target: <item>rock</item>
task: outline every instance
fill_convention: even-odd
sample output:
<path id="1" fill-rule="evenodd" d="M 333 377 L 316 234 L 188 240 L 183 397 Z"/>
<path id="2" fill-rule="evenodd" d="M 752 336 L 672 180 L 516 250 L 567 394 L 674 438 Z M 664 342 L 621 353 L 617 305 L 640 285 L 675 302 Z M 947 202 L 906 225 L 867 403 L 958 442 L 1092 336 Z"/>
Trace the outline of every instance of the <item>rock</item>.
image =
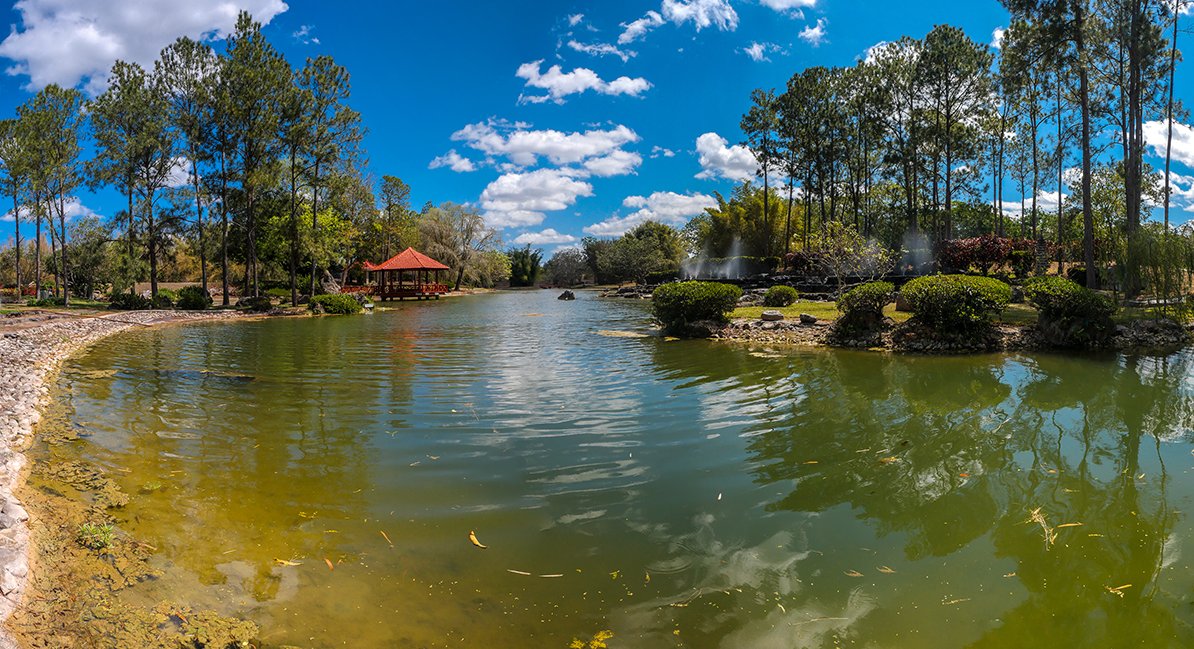
<path id="1" fill-rule="evenodd" d="M 574 292 L 570 290 L 566 290 L 558 296 L 558 300 L 570 301 L 576 299 Z"/>
<path id="2" fill-rule="evenodd" d="M 339 284 L 326 269 L 323 272 L 323 277 L 321 281 L 321 286 L 325 294 L 338 294 L 341 292 L 341 288 Z"/>
<path id="3" fill-rule="evenodd" d="M 784 320 L 784 316 L 781 312 L 773 310 L 762 311 L 761 318 L 764 322 L 775 322 Z"/>
<path id="4" fill-rule="evenodd" d="M 912 312 L 911 306 L 906 299 L 901 293 L 897 293 L 896 298 L 896 311 L 908 313 Z"/>
<path id="5" fill-rule="evenodd" d="M 802 324 L 809 325 L 815 324 L 818 322 L 818 318 L 809 314 L 805 313 L 800 313 L 799 319 Z"/>

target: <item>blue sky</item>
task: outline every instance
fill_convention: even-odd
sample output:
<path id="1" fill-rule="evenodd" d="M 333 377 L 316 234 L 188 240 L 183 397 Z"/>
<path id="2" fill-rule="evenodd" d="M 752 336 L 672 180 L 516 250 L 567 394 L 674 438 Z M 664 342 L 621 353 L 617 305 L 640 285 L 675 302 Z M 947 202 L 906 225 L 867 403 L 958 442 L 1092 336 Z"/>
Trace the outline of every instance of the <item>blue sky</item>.
<path id="1" fill-rule="evenodd" d="M 335 3 L 270 0 L 124 0 L 22 0 L 0 12 L 11 27 L 0 48 L 7 74 L 0 76 L 0 114 L 10 115 L 37 85 L 54 81 L 95 91 L 103 86 L 103 72 L 117 56 L 148 63 L 156 51 L 179 35 L 216 34 L 231 27 L 229 4 L 248 9 L 267 22 L 266 33 L 296 66 L 307 56 L 330 54 L 352 73 L 354 107 L 364 115 L 371 173 L 397 175 L 412 185 L 413 204 L 448 201 L 475 204 L 510 242 L 529 242 L 551 250 L 588 234 L 613 235 L 648 217 L 679 224 L 708 204 L 713 191 L 727 192 L 750 168 L 750 157 L 739 147 L 738 121 L 753 87 L 782 87 L 791 74 L 810 65 L 848 65 L 874 44 L 906 35 L 921 37 L 939 22 L 957 25 L 978 41 L 991 42 L 994 30 L 1007 25 L 1007 14 L 995 0 L 942 1 L 778 0 L 625 0 L 602 2 Z M 83 196 L 81 209 L 108 215 L 121 206 L 118 197 L 102 192 Z M 1194 177 L 1194 130 L 1174 170 L 1185 178 Z M 1190 100 L 1191 71 L 1179 68 L 1179 94 Z M 0 222 L 0 237 L 7 237 L 12 224 Z M 1184 204 L 1194 204 L 1193 178 Z M 1178 207 L 1178 221 L 1194 216 Z"/>

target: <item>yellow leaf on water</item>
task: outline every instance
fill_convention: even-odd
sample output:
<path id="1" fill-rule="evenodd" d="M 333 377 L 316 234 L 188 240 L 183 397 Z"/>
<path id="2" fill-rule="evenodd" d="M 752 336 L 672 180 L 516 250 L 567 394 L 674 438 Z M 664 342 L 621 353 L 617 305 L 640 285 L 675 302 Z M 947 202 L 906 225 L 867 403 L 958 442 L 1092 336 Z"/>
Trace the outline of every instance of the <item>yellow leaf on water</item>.
<path id="1" fill-rule="evenodd" d="M 485 545 L 480 542 L 475 534 L 475 532 L 470 530 L 468 537 L 470 542 L 475 546 L 481 549 L 487 549 L 488 546 Z"/>
<path id="2" fill-rule="evenodd" d="M 887 566 L 881 566 L 876 569 L 880 572 L 886 574 L 893 574 L 897 571 Z"/>
<path id="3" fill-rule="evenodd" d="M 334 565 L 329 559 L 325 557 L 324 560 L 329 570 L 334 570 Z"/>
<path id="4" fill-rule="evenodd" d="M 289 560 L 278 559 L 274 559 L 275 563 L 282 566 L 286 566 L 290 567 L 302 565 L 301 562 Z"/>
<path id="5" fill-rule="evenodd" d="M 507 572 L 518 575 L 523 576 L 531 576 L 531 573 L 512 569 L 507 569 Z"/>
<path id="6" fill-rule="evenodd" d="M 889 464 L 894 463 L 899 461 L 899 458 L 895 456 L 889 456 L 879 460 L 881 464 Z"/>
<path id="7" fill-rule="evenodd" d="M 390 546 L 392 548 L 395 546 L 388 536 L 385 531 L 380 531 L 379 529 L 379 532 Z"/>
<path id="8" fill-rule="evenodd" d="M 843 573 L 847 576 L 855 578 L 864 576 L 863 574 L 857 571 L 853 570 L 848 570 Z"/>
<path id="9" fill-rule="evenodd" d="M 1084 526 L 1084 523 L 1078 522 L 1073 523 L 1068 523 L 1057 525 L 1055 529 Z"/>

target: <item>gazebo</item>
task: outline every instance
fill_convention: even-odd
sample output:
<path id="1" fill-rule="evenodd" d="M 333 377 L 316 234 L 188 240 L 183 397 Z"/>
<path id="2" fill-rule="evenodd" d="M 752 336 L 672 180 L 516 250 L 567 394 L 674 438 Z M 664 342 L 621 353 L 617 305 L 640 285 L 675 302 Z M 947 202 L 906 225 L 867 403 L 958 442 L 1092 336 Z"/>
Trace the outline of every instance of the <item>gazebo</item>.
<path id="1" fill-rule="evenodd" d="M 449 292 L 449 287 L 440 281 L 440 273 L 450 268 L 412 248 L 408 248 L 401 253 L 378 265 L 366 262 L 362 265 L 368 277 L 376 279 L 376 287 L 373 292 L 375 297 L 382 300 L 413 298 L 418 299 L 436 298 Z"/>

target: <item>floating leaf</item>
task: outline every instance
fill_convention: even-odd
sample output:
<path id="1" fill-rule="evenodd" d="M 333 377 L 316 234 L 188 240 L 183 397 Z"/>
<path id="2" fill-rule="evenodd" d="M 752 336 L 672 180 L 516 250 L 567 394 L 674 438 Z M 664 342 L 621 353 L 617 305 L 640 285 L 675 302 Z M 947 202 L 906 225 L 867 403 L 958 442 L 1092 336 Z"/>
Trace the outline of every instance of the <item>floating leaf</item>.
<path id="1" fill-rule="evenodd" d="M 468 537 L 470 542 L 475 546 L 481 549 L 487 549 L 488 546 L 485 545 L 480 542 L 475 534 L 475 532 L 470 530 Z"/>
<path id="2" fill-rule="evenodd" d="M 880 459 L 879 462 L 882 464 L 891 464 L 899 461 L 899 458 L 895 456 L 885 457 Z"/>
<path id="3" fill-rule="evenodd" d="M 530 572 L 521 571 L 512 569 L 507 569 L 507 572 L 518 575 L 523 576 L 531 576 Z"/>
<path id="4" fill-rule="evenodd" d="M 881 573 L 888 574 L 893 574 L 897 571 L 887 566 L 881 566 L 876 569 Z"/>
<path id="5" fill-rule="evenodd" d="M 329 569 L 330 570 L 334 570 L 334 565 L 329 559 L 325 557 L 324 559 L 325 563 Z"/>
<path id="6" fill-rule="evenodd" d="M 296 561 L 279 559 L 275 558 L 274 560 L 278 565 L 291 567 L 296 566 L 302 565 L 301 562 Z"/>
<path id="7" fill-rule="evenodd" d="M 387 532 L 381 531 L 379 529 L 379 532 L 390 546 L 391 548 L 395 547 L 393 543 L 386 533 Z"/>
<path id="8" fill-rule="evenodd" d="M 540 574 L 542 575 L 537 575 L 541 578 L 562 578 L 564 574 Z"/>
<path id="9" fill-rule="evenodd" d="M 1084 523 L 1078 522 L 1068 523 L 1057 525 L 1055 529 L 1084 526 Z"/>
<path id="10" fill-rule="evenodd" d="M 848 570 L 844 572 L 845 576 L 856 578 L 865 576 L 863 574 L 857 571 L 853 570 Z"/>
<path id="11" fill-rule="evenodd" d="M 1117 596 L 1123 599 L 1124 595 L 1123 590 L 1132 587 L 1132 584 L 1126 584 L 1116 587 L 1105 587 L 1108 592 Z"/>

